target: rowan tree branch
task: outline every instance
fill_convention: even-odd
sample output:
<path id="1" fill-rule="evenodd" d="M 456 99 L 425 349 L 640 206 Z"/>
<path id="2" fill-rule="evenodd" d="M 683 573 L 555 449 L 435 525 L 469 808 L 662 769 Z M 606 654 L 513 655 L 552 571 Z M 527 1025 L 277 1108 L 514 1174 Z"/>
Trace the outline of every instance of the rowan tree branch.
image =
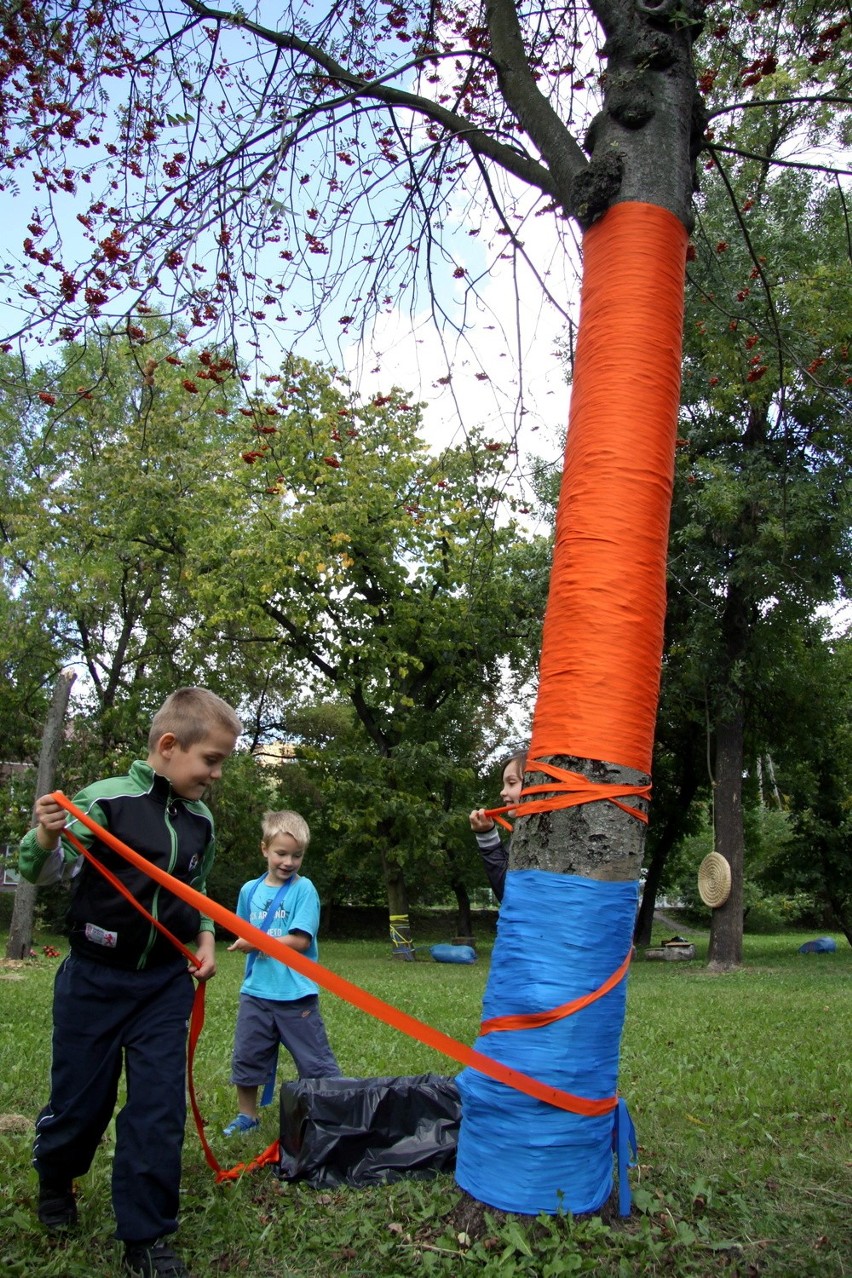
<path id="1" fill-rule="evenodd" d="M 767 98 L 758 98 L 732 102 L 708 111 L 707 116 L 708 120 L 712 120 L 724 115 L 751 109 L 780 107 L 794 105 L 814 106 L 818 104 L 837 105 L 852 107 L 852 97 L 835 95 L 819 95 L 804 95 L 773 99 Z"/>
<path id="2" fill-rule="evenodd" d="M 533 76 L 521 32 L 515 0 L 487 0 L 485 13 L 499 85 L 505 101 L 544 157 L 554 177 L 560 200 L 567 212 L 572 180 L 588 168 L 588 159 L 560 117 L 539 89 Z"/>
<path id="3" fill-rule="evenodd" d="M 322 102 L 321 110 L 338 109 L 354 97 L 370 99 L 384 106 L 404 108 L 438 124 L 478 155 L 485 156 L 522 181 L 550 196 L 557 196 L 558 182 L 548 168 L 513 147 L 507 146 L 463 116 L 425 97 L 399 89 L 381 80 L 368 80 L 354 74 L 318 46 L 302 39 L 293 33 L 274 31 L 239 15 L 213 9 L 197 0 L 181 0 L 191 11 L 204 19 L 233 26 L 249 32 L 279 50 L 297 52 L 323 71 L 327 78 L 351 90 L 345 97 L 334 102 Z M 585 166 L 585 157 L 545 100 L 538 95 L 559 125 L 564 136 L 568 138 Z M 426 58 L 413 60 L 405 65 L 410 68 L 424 62 Z"/>
<path id="4" fill-rule="evenodd" d="M 786 160 L 773 156 L 758 153 L 748 150 L 718 143 L 705 143 L 705 149 L 712 153 L 718 152 L 756 161 L 766 166 L 774 166 L 790 168 L 798 170 L 807 170 L 824 173 L 833 176 L 852 176 L 852 167 L 836 167 L 829 165 L 808 163 L 800 160 Z"/>

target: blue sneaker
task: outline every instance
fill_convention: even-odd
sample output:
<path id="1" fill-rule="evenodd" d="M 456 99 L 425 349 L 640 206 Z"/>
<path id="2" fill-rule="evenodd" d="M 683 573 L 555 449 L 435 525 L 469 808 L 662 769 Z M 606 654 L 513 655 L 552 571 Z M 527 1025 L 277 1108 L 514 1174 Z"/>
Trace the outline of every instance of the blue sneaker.
<path id="1" fill-rule="evenodd" d="M 223 1134 L 229 1137 L 234 1135 L 246 1133 L 260 1126 L 260 1120 L 249 1116 L 243 1113 L 239 1113 L 235 1119 L 223 1130 Z"/>

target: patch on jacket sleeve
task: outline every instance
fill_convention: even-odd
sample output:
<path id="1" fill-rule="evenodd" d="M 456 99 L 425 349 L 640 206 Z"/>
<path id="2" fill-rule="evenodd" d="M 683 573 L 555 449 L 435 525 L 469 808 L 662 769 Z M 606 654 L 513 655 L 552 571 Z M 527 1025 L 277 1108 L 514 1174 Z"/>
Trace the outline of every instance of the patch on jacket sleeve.
<path id="1" fill-rule="evenodd" d="M 88 923 L 85 926 L 85 933 L 86 939 L 95 944 L 101 945 L 108 948 L 115 948 L 117 945 L 117 932 L 106 930 L 94 924 Z"/>

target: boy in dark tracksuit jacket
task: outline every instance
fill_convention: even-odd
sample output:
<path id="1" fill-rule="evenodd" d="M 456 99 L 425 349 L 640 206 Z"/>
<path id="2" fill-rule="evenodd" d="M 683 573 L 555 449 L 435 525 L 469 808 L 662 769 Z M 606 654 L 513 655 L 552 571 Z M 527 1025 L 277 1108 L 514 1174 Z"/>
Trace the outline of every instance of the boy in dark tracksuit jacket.
<path id="1" fill-rule="evenodd" d="M 188 1270 L 163 1238 L 176 1230 L 185 1112 L 186 1029 L 194 994 L 184 956 L 61 836 L 68 813 L 48 795 L 35 804 L 36 827 L 25 836 L 20 849 L 20 873 L 31 882 L 48 883 L 71 877 L 75 887 L 69 912 L 70 953 L 57 972 L 54 994 L 51 1095 L 37 1122 L 33 1161 L 39 1176 L 39 1219 L 50 1230 L 72 1227 L 78 1219 L 72 1181 L 87 1172 L 115 1107 L 122 1064 L 126 1070 L 127 1100 L 117 1117 L 112 1192 L 118 1238 L 125 1243 L 124 1271 L 132 1276 L 186 1278 Z M 234 748 L 242 726 L 230 706 L 205 688 L 182 688 L 171 695 L 152 720 L 147 761 L 136 761 L 126 776 L 97 781 L 77 794 L 74 805 L 133 849 L 180 880 L 202 891 L 214 856 L 213 819 L 200 798 Z M 68 828 L 130 891 L 148 912 L 184 943 L 194 941 L 200 966 L 192 971 L 197 980 L 208 980 L 215 972 L 213 923 L 98 841 L 88 828 L 76 821 Z"/>

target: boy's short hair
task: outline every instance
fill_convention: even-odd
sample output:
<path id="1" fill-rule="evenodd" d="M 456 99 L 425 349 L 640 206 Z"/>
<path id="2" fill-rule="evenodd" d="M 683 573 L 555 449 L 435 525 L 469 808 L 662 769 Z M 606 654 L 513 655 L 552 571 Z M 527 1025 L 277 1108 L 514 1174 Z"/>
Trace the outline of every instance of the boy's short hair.
<path id="1" fill-rule="evenodd" d="M 262 821 L 262 843 L 267 846 L 277 835 L 290 835 L 302 851 L 306 851 L 310 841 L 310 831 L 307 821 L 299 814 L 291 810 L 267 811 L 264 815 Z"/>
<path id="2" fill-rule="evenodd" d="M 149 734 L 149 749 L 153 751 L 163 734 L 172 733 L 180 746 L 185 749 L 203 740 L 213 727 L 220 727 L 238 737 L 242 734 L 242 723 L 230 705 L 217 695 L 206 688 L 196 687 L 182 687 L 171 693 L 153 718 Z"/>

